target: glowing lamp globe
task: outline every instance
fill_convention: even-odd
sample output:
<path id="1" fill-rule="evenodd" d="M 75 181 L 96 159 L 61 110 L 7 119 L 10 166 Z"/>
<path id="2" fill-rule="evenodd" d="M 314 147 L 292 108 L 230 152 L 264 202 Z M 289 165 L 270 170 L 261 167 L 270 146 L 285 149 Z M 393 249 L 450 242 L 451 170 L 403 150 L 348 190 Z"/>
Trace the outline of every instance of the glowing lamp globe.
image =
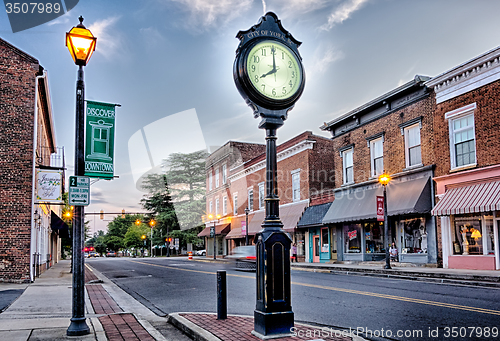
<path id="1" fill-rule="evenodd" d="M 387 174 L 383 173 L 385 174 L 380 175 L 378 179 L 379 183 L 380 183 L 385 186 L 386 185 L 391 181 L 391 177 Z"/>
<path id="2" fill-rule="evenodd" d="M 80 16 L 80 24 L 72 28 L 70 32 L 66 33 L 66 45 L 76 65 L 85 66 L 88 62 L 95 49 L 96 43 L 96 39 L 90 31 L 82 24 L 84 18 Z"/>

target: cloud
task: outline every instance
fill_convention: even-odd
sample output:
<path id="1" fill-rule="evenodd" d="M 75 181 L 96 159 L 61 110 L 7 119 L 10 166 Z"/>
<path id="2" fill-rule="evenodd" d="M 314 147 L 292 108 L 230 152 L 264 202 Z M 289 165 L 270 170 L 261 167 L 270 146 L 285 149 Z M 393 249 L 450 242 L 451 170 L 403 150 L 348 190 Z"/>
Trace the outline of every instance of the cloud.
<path id="1" fill-rule="evenodd" d="M 116 16 L 113 16 L 93 23 L 87 27 L 97 39 L 97 43 L 96 52 L 101 54 L 108 58 L 112 58 L 114 54 L 123 49 L 122 42 L 119 32 L 115 31 L 111 33 L 115 24 L 120 18 Z"/>
<path id="2" fill-rule="evenodd" d="M 224 24 L 228 21 L 236 18 L 250 7 L 252 3 L 252 0 L 172 0 L 175 2 L 179 3 L 190 15 L 187 25 L 196 31 L 203 31 L 219 24 Z"/>
<path id="3" fill-rule="evenodd" d="M 54 20 L 53 20 L 46 24 L 49 26 L 50 26 L 58 24 L 67 24 L 70 22 L 71 16 L 68 11 L 67 13 Z M 75 20 L 77 23 L 79 22 Z M 75 25 L 76 27 L 76 24 Z"/>
<path id="4" fill-rule="evenodd" d="M 336 24 L 340 24 L 346 20 L 356 11 L 362 8 L 369 0 L 347 0 L 339 6 L 332 12 L 328 18 L 328 23 L 320 27 L 323 30 L 329 30 L 335 26 Z"/>
<path id="5" fill-rule="evenodd" d="M 142 28 L 139 30 L 142 37 L 143 41 L 147 46 L 152 47 L 158 46 L 161 43 L 165 41 L 165 38 L 156 28 L 150 27 L 146 28 Z"/>
<path id="6" fill-rule="evenodd" d="M 335 62 L 344 58 L 344 54 L 341 50 L 337 50 L 330 44 L 318 46 L 314 52 L 313 57 L 311 63 L 307 68 L 308 77 L 309 76 L 319 73 L 323 73 L 327 71 L 330 65 Z"/>
<path id="7" fill-rule="evenodd" d="M 324 8 L 329 5 L 329 0 L 278 0 L 268 5 L 272 8 L 269 10 L 273 10 L 279 13 L 280 18 L 295 19 L 303 17 L 305 13 L 310 13 Z M 263 9 L 266 11 L 267 6 Z"/>

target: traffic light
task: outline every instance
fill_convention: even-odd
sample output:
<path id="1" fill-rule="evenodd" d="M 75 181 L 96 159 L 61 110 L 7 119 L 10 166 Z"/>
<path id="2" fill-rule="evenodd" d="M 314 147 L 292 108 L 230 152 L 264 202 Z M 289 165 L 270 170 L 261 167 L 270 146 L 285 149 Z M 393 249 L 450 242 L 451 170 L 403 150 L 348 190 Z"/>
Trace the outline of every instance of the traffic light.
<path id="1" fill-rule="evenodd" d="M 84 252 L 88 252 L 88 247 L 84 247 Z"/>
<path id="2" fill-rule="evenodd" d="M 104 220 L 104 212 L 102 209 L 100 212 L 100 219 L 103 220 Z"/>
<path id="3" fill-rule="evenodd" d="M 149 223 L 152 228 L 156 223 L 155 220 L 152 219 Z"/>
<path id="4" fill-rule="evenodd" d="M 141 222 L 138 218 L 135 222 L 136 225 L 140 225 L 141 223 Z"/>

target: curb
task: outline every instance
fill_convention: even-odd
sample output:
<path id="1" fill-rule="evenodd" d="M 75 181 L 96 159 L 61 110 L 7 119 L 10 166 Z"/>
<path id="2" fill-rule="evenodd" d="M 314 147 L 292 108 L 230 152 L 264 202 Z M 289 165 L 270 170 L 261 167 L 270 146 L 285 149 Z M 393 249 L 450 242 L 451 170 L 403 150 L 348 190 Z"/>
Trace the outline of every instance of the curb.
<path id="1" fill-rule="evenodd" d="M 170 323 L 190 337 L 195 341 L 222 341 L 212 334 L 205 330 L 199 327 L 195 324 L 183 317 L 179 314 L 195 314 L 193 313 L 184 313 L 173 313 L 169 314 L 168 318 L 168 322 Z"/>

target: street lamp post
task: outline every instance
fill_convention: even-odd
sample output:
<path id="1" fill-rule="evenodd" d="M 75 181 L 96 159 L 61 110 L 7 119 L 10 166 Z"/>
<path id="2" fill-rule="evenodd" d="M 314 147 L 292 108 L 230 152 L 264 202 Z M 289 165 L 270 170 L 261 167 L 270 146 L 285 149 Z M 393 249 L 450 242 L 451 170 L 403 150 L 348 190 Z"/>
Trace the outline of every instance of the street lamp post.
<path id="1" fill-rule="evenodd" d="M 213 242 L 214 246 L 213 247 L 214 253 L 213 257 L 215 261 L 216 259 L 216 224 L 220 219 L 221 216 L 218 213 L 213 221 L 213 227 L 210 229 L 212 230 L 210 234 L 211 237 L 213 237 Z M 210 220 L 214 218 L 214 216 L 213 215 L 209 215 L 209 218 Z M 213 234 L 212 232 L 213 230 Z"/>
<path id="2" fill-rule="evenodd" d="M 156 223 L 152 218 L 149 223 L 149 224 L 151 228 L 151 236 L 150 234 L 151 242 L 151 256 L 149 257 L 153 257 L 153 227 Z"/>
<path id="3" fill-rule="evenodd" d="M 146 246 L 146 235 L 142 235 L 141 237 L 144 242 L 144 246 L 142 250 L 142 256 L 144 259 L 144 254 Z"/>
<path id="4" fill-rule="evenodd" d="M 384 173 L 384 174 L 380 175 L 378 179 L 379 183 L 383 184 L 383 189 L 384 211 L 384 233 L 385 237 L 384 239 L 385 257 L 386 265 L 385 263 L 384 269 L 391 269 L 390 263 L 389 244 L 389 236 L 387 208 L 387 195 L 386 188 L 388 183 L 390 182 L 391 178 L 390 176 Z"/>
<path id="5" fill-rule="evenodd" d="M 245 236 L 245 241 L 246 241 L 245 245 L 249 245 L 248 228 L 248 215 L 250 211 L 249 207 L 245 208 L 246 221 Z"/>
<path id="6" fill-rule="evenodd" d="M 92 34 L 83 24 L 83 17 L 79 16 L 80 23 L 71 29 L 66 35 L 66 45 L 76 65 L 79 65 L 76 92 L 76 113 L 75 146 L 75 176 L 84 176 L 84 125 L 85 121 L 84 112 L 84 77 L 83 66 L 86 65 L 95 49 L 96 39 Z M 72 311 L 71 323 L 67 330 L 67 336 L 79 336 L 89 334 L 90 330 L 86 322 L 85 311 L 85 297 L 84 292 L 85 288 L 83 244 L 84 240 L 83 236 L 84 230 L 84 210 L 83 206 L 75 206 L 74 214 L 73 237 L 73 288 Z"/>

